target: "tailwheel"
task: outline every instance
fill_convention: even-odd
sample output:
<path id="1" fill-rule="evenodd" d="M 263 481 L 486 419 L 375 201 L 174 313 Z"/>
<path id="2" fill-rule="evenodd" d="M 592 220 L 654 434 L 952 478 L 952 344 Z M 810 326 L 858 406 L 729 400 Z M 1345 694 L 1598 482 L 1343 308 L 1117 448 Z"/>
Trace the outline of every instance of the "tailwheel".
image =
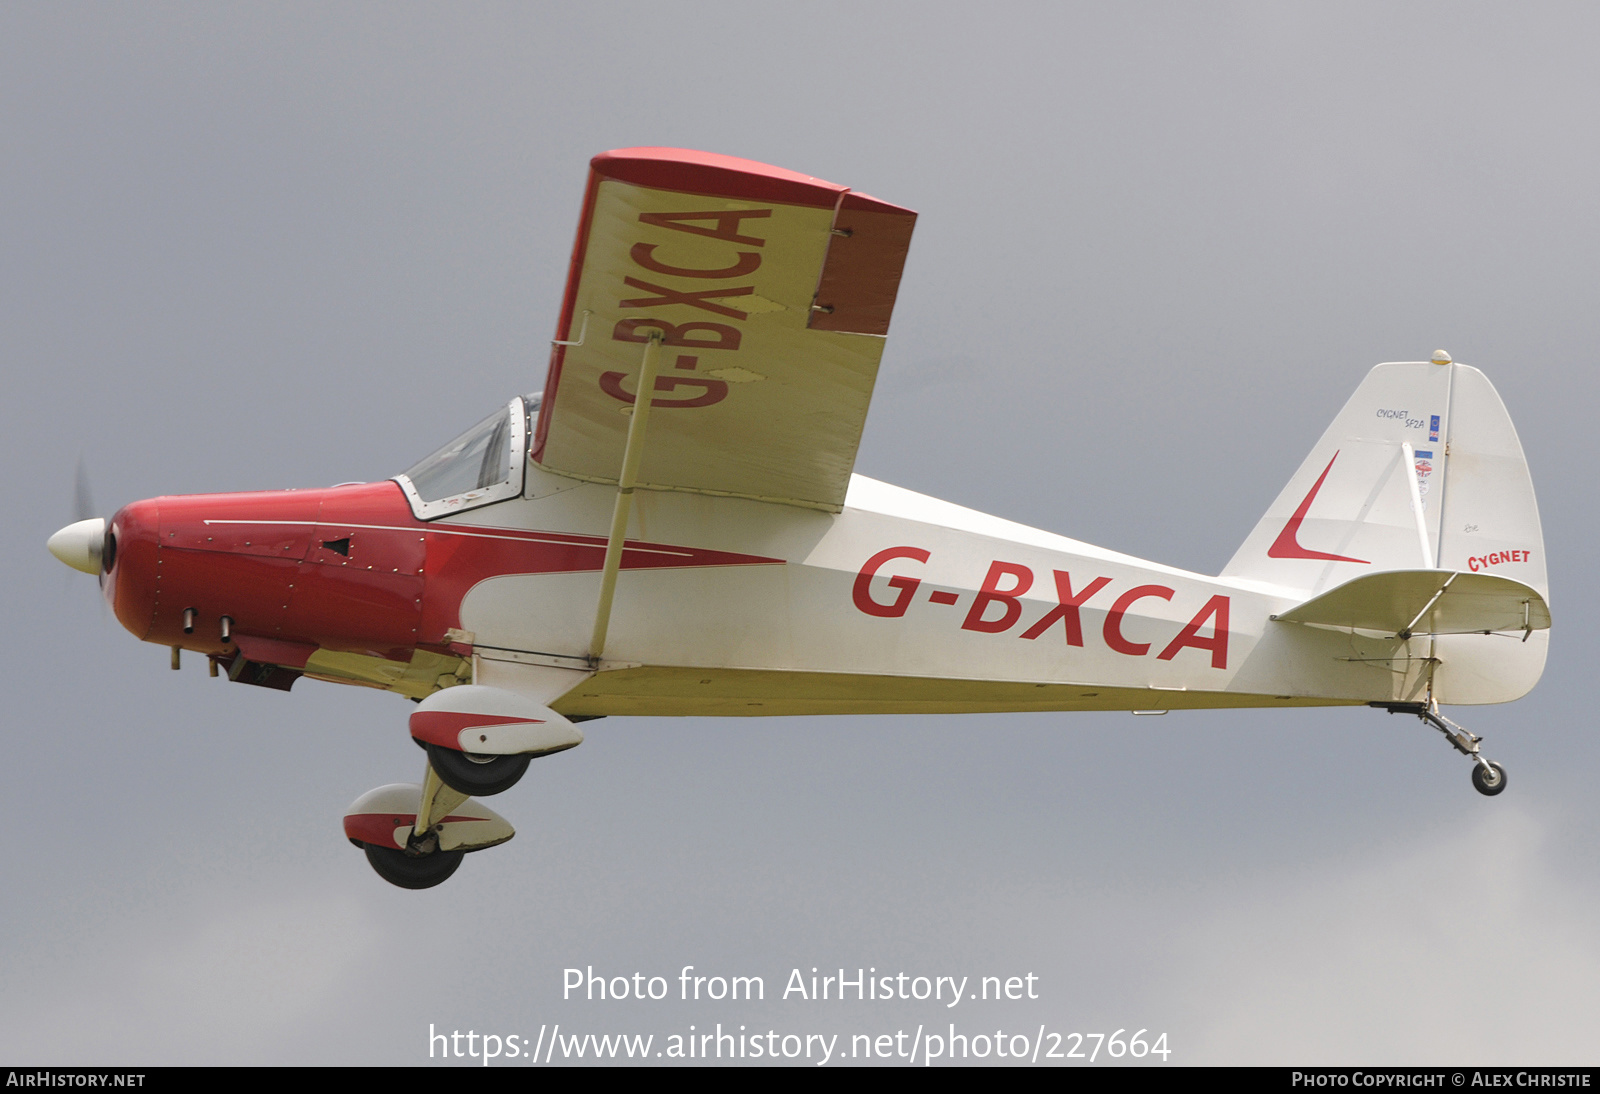
<path id="1" fill-rule="evenodd" d="M 1498 795 L 1506 788 L 1507 777 L 1503 767 L 1498 763 L 1490 761 L 1483 761 L 1474 764 L 1471 777 L 1473 785 L 1478 792 L 1487 796 Z"/>
<path id="2" fill-rule="evenodd" d="M 1453 748 L 1473 761 L 1472 784 L 1484 796 L 1496 796 L 1506 788 L 1507 776 L 1502 766 L 1482 756 L 1480 746 L 1482 739 L 1441 714 L 1437 703 L 1383 701 L 1368 703 L 1374 707 L 1386 710 L 1391 714 L 1404 713 L 1415 715 L 1425 724 L 1441 733 Z"/>
<path id="3" fill-rule="evenodd" d="M 452 876 L 460 864 L 465 852 L 438 850 L 422 854 L 369 844 L 362 844 L 368 861 L 381 878 L 399 887 L 412 890 L 426 889 L 439 885 Z"/>

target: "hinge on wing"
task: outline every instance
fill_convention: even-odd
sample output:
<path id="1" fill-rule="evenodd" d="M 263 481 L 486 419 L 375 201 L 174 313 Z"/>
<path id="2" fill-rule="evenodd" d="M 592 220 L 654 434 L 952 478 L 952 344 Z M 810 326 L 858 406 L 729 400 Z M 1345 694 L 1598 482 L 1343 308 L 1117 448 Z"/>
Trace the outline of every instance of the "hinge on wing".
<path id="1" fill-rule="evenodd" d="M 585 339 L 588 323 L 592 312 L 586 309 L 583 313 L 583 317 L 578 338 L 575 340 L 565 341 L 552 339 L 551 345 L 554 346 L 581 346 Z"/>

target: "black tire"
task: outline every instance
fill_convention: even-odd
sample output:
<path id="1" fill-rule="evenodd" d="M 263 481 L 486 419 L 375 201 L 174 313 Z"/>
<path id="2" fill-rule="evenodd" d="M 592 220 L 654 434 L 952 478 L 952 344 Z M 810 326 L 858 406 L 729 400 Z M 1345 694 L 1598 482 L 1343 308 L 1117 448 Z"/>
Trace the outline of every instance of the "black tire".
<path id="1" fill-rule="evenodd" d="M 1501 765 L 1490 761 L 1489 766 L 1492 770 L 1492 774 L 1486 770 L 1482 764 L 1474 762 L 1471 776 L 1473 785 L 1478 792 L 1487 796 L 1499 795 L 1505 788 L 1507 783 L 1506 773 Z"/>
<path id="2" fill-rule="evenodd" d="M 408 890 L 420 890 L 437 886 L 454 874 L 464 856 L 464 851 L 438 851 L 424 855 L 411 855 L 398 849 L 365 844 L 364 848 L 368 861 L 380 877 L 394 885 Z"/>
<path id="3" fill-rule="evenodd" d="M 495 795 L 509 789 L 516 784 L 527 770 L 531 757 L 524 755 L 478 757 L 428 742 L 426 749 L 431 766 L 445 784 L 460 793 L 479 797 Z"/>

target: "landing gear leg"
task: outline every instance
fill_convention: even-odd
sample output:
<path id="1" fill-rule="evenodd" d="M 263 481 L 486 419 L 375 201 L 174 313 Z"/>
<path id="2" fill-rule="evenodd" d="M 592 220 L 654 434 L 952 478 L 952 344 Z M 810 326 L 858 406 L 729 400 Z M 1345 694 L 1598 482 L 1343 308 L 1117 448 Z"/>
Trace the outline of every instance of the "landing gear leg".
<path id="1" fill-rule="evenodd" d="M 1473 760 L 1472 783 L 1479 793 L 1488 796 L 1498 795 L 1506 788 L 1507 778 L 1504 767 L 1483 757 L 1480 749 L 1481 737 L 1473 734 L 1439 713 L 1437 700 L 1428 703 L 1384 702 L 1370 704 L 1392 713 L 1412 713 L 1426 724 L 1442 733 L 1455 750 Z"/>
<path id="2" fill-rule="evenodd" d="M 442 781 L 431 762 L 426 766 L 421 801 L 411 837 L 413 842 L 421 841 L 429 836 L 437 823 L 450 814 L 452 810 L 467 800 L 469 795 L 456 790 Z"/>

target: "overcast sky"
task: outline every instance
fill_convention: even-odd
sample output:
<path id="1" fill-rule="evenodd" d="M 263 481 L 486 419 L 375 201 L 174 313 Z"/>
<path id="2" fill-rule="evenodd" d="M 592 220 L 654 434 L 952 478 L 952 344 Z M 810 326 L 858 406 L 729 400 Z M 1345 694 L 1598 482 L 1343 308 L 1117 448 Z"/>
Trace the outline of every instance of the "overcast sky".
<path id="1" fill-rule="evenodd" d="M 1600 10 L 1590 5 L 991 4 L 13 5 L 0 6 L 0 410 L 10 694 L 0 786 L 10 819 L 0 913 L 0 1063 L 427 1063 L 429 1031 L 686 1034 L 689 1026 L 851 1036 L 956 1024 L 958 1033 L 1165 1031 L 1174 1063 L 1594 1063 L 1600 1012 L 1600 748 L 1594 728 L 1596 304 L 1600 265 Z M 320 485 L 390 476 L 543 377 L 589 157 L 629 145 L 684 146 L 762 160 L 866 191 L 921 213 L 856 470 L 921 492 L 1154 560 L 1215 574 L 1372 364 L 1448 351 L 1489 374 L 1518 424 L 1542 505 L 1555 623 L 1544 681 L 1520 703 L 1453 710 L 1510 774 L 1502 797 L 1475 794 L 1466 762 L 1414 720 L 1363 710 L 755 719 L 608 719 L 492 803 L 520 833 L 425 894 L 388 887 L 341 836 L 343 809 L 369 787 L 421 777 L 399 697 L 303 680 L 291 695 L 226 684 L 129 636 L 43 542 L 71 518 L 74 464 L 83 459 L 101 512 L 155 494 Z M 1037 1000 L 824 1004 L 779 998 L 793 968 L 1037 978 Z M 760 1004 L 564 1002 L 563 969 L 677 978 L 682 966 L 766 979 Z"/>

